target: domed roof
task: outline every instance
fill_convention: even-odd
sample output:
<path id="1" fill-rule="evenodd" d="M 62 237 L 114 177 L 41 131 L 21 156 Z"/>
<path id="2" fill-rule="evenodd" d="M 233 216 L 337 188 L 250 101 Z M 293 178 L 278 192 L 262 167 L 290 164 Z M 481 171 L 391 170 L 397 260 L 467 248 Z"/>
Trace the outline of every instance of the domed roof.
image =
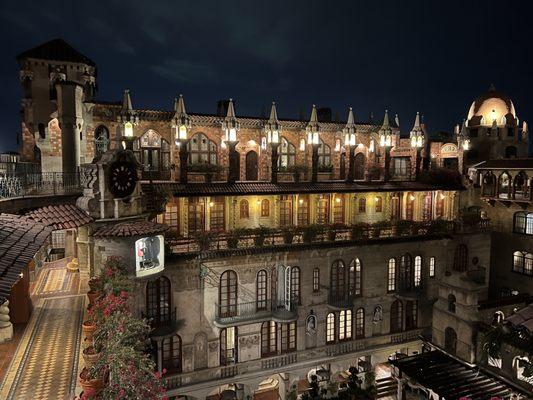
<path id="1" fill-rule="evenodd" d="M 478 97 L 472 104 L 468 113 L 468 117 L 469 125 L 492 125 L 494 120 L 498 126 L 499 125 L 513 124 L 515 122 L 516 116 L 514 105 L 508 96 L 496 90 L 492 84 L 488 92 Z"/>

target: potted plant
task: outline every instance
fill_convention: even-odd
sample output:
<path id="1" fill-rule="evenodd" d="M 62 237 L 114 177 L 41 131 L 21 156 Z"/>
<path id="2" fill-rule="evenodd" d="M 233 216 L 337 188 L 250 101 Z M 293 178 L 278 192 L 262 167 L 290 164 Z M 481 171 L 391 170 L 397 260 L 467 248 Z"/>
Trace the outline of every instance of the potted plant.
<path id="1" fill-rule="evenodd" d="M 86 396 L 90 393 L 95 397 L 100 394 L 103 388 L 104 384 L 102 376 L 92 377 L 91 376 L 87 367 L 84 367 L 82 371 L 79 375 L 79 381 L 81 385 Z"/>
<path id="2" fill-rule="evenodd" d="M 282 234 L 283 240 L 285 244 L 292 244 L 294 239 L 295 233 L 295 231 L 293 227 L 289 226 L 286 226 L 282 228 Z"/>
<path id="3" fill-rule="evenodd" d="M 203 174 L 205 179 L 206 183 L 211 183 L 213 176 L 221 171 L 222 167 L 214 164 L 206 163 L 195 163 L 189 165 L 189 172 L 195 172 Z"/>
<path id="4" fill-rule="evenodd" d="M 267 227 L 260 225 L 260 227 L 253 229 L 254 239 L 254 245 L 258 247 L 262 247 L 266 238 L 266 237 L 270 232 L 271 234 L 271 230 Z"/>
<path id="5" fill-rule="evenodd" d="M 99 358 L 101 356 L 101 352 L 99 351 L 95 345 L 90 345 L 84 349 L 82 353 L 83 358 L 85 363 L 85 367 L 88 368 L 95 364 L 95 363 Z"/>
<path id="6" fill-rule="evenodd" d="M 104 287 L 102 278 L 99 276 L 93 276 L 88 282 L 89 287 L 90 289 L 87 293 L 87 294 L 89 301 L 89 305 L 94 303 L 94 301 L 102 295 Z"/>
<path id="7" fill-rule="evenodd" d="M 351 236 L 352 240 L 358 240 L 363 239 L 363 238 L 368 236 L 369 226 L 367 223 L 360 222 L 355 224 L 351 226 Z"/>
<path id="8" fill-rule="evenodd" d="M 324 230 L 322 225 L 314 224 L 312 224 L 302 228 L 302 238 L 304 243 L 311 243 L 316 240 L 316 237 L 324 231 L 322 230 Z"/>
<path id="9" fill-rule="evenodd" d="M 287 171 L 292 173 L 293 175 L 293 179 L 295 183 L 299 183 L 300 182 L 301 174 L 306 172 L 306 167 L 303 165 L 292 165 L 287 168 Z"/>
<path id="10" fill-rule="evenodd" d="M 93 335 L 97 327 L 95 322 L 92 319 L 88 319 L 82 323 L 82 331 L 86 340 L 91 343 L 93 339 Z"/>

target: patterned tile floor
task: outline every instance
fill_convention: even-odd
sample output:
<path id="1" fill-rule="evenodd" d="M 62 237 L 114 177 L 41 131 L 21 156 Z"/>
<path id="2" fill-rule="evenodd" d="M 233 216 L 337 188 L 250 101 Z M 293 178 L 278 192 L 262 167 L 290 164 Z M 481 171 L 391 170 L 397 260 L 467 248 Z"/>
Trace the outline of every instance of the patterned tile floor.
<path id="1" fill-rule="evenodd" d="M 0 387 L 0 399 L 13 400 L 72 399 L 77 383 L 81 336 L 81 324 L 85 307 L 85 296 L 77 294 L 65 295 L 67 293 L 78 293 L 79 278 L 77 273 L 69 273 L 62 269 L 46 268 L 41 271 L 34 287 L 34 311 L 17 348 L 10 366 Z"/>

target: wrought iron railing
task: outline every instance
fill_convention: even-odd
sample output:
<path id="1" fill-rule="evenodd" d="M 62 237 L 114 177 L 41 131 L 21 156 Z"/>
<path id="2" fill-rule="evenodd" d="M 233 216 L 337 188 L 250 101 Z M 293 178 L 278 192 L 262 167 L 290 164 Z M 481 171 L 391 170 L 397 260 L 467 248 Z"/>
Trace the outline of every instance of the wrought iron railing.
<path id="1" fill-rule="evenodd" d="M 238 303 L 230 305 L 223 305 L 215 304 L 215 321 L 220 324 L 231 324 L 244 321 L 255 320 L 264 320 L 272 318 L 280 320 L 290 320 L 298 317 L 298 305 L 297 301 L 291 301 L 287 303 L 283 301 L 273 300 L 264 300 L 262 301 L 255 301 Z"/>
<path id="2" fill-rule="evenodd" d="M 0 198 L 7 198 L 28 196 L 35 195 L 50 195 L 78 193 L 82 192 L 79 172 L 72 173 L 52 172 L 44 172 L 42 173 L 19 174 L 0 176 Z"/>
<path id="3" fill-rule="evenodd" d="M 158 318 L 150 317 L 143 313 L 141 314 L 142 318 L 147 319 L 148 323 L 152 329 L 149 335 L 154 337 L 161 336 L 165 336 L 174 333 L 177 327 L 177 311 L 176 307 L 168 314 L 163 314 Z"/>
<path id="4" fill-rule="evenodd" d="M 349 308 L 353 307 L 354 301 L 354 297 L 348 293 L 340 293 L 336 291 L 333 291 L 329 294 L 328 299 L 328 304 L 334 307 L 341 308 Z"/>

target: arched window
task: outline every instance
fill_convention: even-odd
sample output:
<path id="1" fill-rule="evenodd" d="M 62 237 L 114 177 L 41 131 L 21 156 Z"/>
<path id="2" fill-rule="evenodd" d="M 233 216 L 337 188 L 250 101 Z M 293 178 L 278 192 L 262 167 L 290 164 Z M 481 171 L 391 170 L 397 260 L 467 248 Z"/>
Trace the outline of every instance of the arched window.
<path id="1" fill-rule="evenodd" d="M 295 301 L 299 304 L 301 304 L 301 297 L 300 268 L 296 266 L 295 266 L 291 268 L 290 280 L 291 300 Z"/>
<path id="2" fill-rule="evenodd" d="M 331 158 L 331 149 L 329 145 L 325 144 L 323 140 L 321 138 L 318 150 L 319 158 L 319 163 L 318 161 L 319 166 L 327 167 L 332 165 Z"/>
<path id="3" fill-rule="evenodd" d="M 513 231 L 516 233 L 526 234 L 529 235 L 533 235 L 533 213 L 523 212 L 516 212 L 514 215 L 514 227 Z"/>
<path id="4" fill-rule="evenodd" d="M 244 199 L 240 201 L 240 218 L 243 219 L 249 218 L 249 201 Z"/>
<path id="5" fill-rule="evenodd" d="M 346 291 L 345 278 L 346 280 L 345 266 L 343 260 L 337 260 L 332 263 L 331 269 L 331 273 L 330 294 L 331 298 L 335 303 L 335 301 L 344 300 Z"/>
<path id="6" fill-rule="evenodd" d="M 412 256 L 408 253 L 401 256 L 400 263 L 400 290 L 411 291 L 414 285 L 412 260 Z"/>
<path id="7" fill-rule="evenodd" d="M 221 274 L 219 285 L 219 317 L 232 317 L 237 315 L 237 273 L 232 270 L 227 270 Z"/>
<path id="8" fill-rule="evenodd" d="M 493 318 L 492 325 L 497 325 L 501 323 L 505 318 L 505 316 L 503 312 L 501 311 L 497 311 L 493 314 Z"/>
<path id="9" fill-rule="evenodd" d="M 499 176 L 498 181 L 498 197 L 503 198 L 508 198 L 509 196 L 510 184 L 510 177 L 508 173 L 504 172 Z"/>
<path id="10" fill-rule="evenodd" d="M 406 304 L 406 328 L 407 330 L 416 329 L 418 324 L 418 303 L 415 299 L 414 301 L 407 301 Z"/>
<path id="11" fill-rule="evenodd" d="M 456 354 L 457 344 L 457 335 L 454 329 L 448 326 L 445 330 L 445 341 L 444 346 L 446 351 L 451 354 L 454 355 Z"/>
<path id="12" fill-rule="evenodd" d="M 524 171 L 520 171 L 515 177 L 513 183 L 513 189 L 514 197 L 517 199 L 528 199 L 529 197 L 529 193 L 527 184 L 528 178 Z"/>
<path id="13" fill-rule="evenodd" d="M 263 199 L 261 202 L 261 217 L 269 217 L 270 215 L 270 204 L 268 199 Z"/>
<path id="14" fill-rule="evenodd" d="M 166 369 L 170 373 L 182 373 L 182 344 L 181 337 L 176 334 L 176 335 L 169 337 L 163 339 L 162 344 L 162 368 Z"/>
<path id="15" fill-rule="evenodd" d="M 388 263 L 387 288 L 388 292 L 394 292 L 396 289 L 396 261 L 394 258 L 390 258 Z"/>
<path id="16" fill-rule="evenodd" d="M 198 134 L 193 135 L 188 145 L 189 155 L 189 164 L 210 164 L 217 165 L 217 146 L 214 141 L 209 140 L 205 134 L 201 133 L 196 133 Z"/>
<path id="17" fill-rule="evenodd" d="M 237 363 L 238 359 L 237 342 L 237 327 L 228 327 L 230 328 L 225 328 L 220 331 L 220 365 L 228 365 Z"/>
<path id="18" fill-rule="evenodd" d="M 383 198 L 380 196 L 376 196 L 375 199 L 375 212 L 377 213 L 381 213 L 383 210 Z"/>
<path id="19" fill-rule="evenodd" d="M 256 310 L 267 310 L 267 274 L 266 270 L 261 270 L 257 273 L 256 284 Z"/>
<path id="20" fill-rule="evenodd" d="M 320 272 L 319 268 L 314 268 L 313 271 L 313 292 L 319 292 L 320 290 Z"/>
<path id="21" fill-rule="evenodd" d="M 297 213 L 297 222 L 298 226 L 307 226 L 309 223 L 309 196 L 307 195 L 299 195 Z"/>
<path id="22" fill-rule="evenodd" d="M 326 343 L 334 343 L 335 341 L 335 314 L 330 312 L 327 316 L 326 323 Z"/>
<path id="23" fill-rule="evenodd" d="M 362 180 L 364 179 L 365 167 L 365 155 L 362 153 L 357 153 L 354 158 L 354 179 L 357 180 Z"/>
<path id="24" fill-rule="evenodd" d="M 448 311 L 454 313 L 456 312 L 456 298 L 453 294 L 449 294 L 448 297 Z"/>
<path id="25" fill-rule="evenodd" d="M 390 319 L 390 332 L 393 333 L 401 332 L 403 329 L 403 305 L 400 300 L 396 300 L 391 304 Z"/>
<path id="26" fill-rule="evenodd" d="M 279 153 L 278 166 L 283 169 L 291 166 L 295 165 L 296 153 L 295 146 L 291 143 L 284 137 L 282 137 L 280 147 Z"/>
<path id="27" fill-rule="evenodd" d="M 356 312 L 355 327 L 355 338 L 358 339 L 363 339 L 365 336 L 365 313 L 364 308 L 358 308 Z"/>
<path id="28" fill-rule="evenodd" d="M 358 203 L 358 212 L 361 213 L 366 213 L 366 198 L 364 197 L 360 197 Z"/>
<path id="29" fill-rule="evenodd" d="M 267 321 L 262 323 L 261 330 L 261 357 L 268 357 L 277 354 L 277 326 L 276 322 L 272 321 Z"/>
<path id="30" fill-rule="evenodd" d="M 339 316 L 339 327 L 338 331 L 339 341 L 350 340 L 352 339 L 352 310 L 344 310 L 340 311 Z"/>
<path id="31" fill-rule="evenodd" d="M 225 198 L 221 196 L 212 197 L 209 204 L 210 210 L 210 231 L 223 231 L 225 228 L 225 220 L 224 216 L 225 212 Z"/>
<path id="32" fill-rule="evenodd" d="M 525 255 L 523 252 L 519 251 L 515 251 L 513 254 L 513 271 L 515 272 L 524 273 Z"/>
<path id="33" fill-rule="evenodd" d="M 94 134 L 94 144 L 95 148 L 94 153 L 95 153 L 95 157 L 99 157 L 103 154 L 108 150 L 110 138 L 109 134 L 109 130 L 104 125 L 100 125 L 95 129 Z"/>
<path id="34" fill-rule="evenodd" d="M 350 264 L 349 275 L 349 297 L 357 297 L 362 295 L 362 265 L 360 260 L 357 258 L 352 260 Z"/>
<path id="35" fill-rule="evenodd" d="M 338 194 L 334 197 L 333 212 L 333 222 L 336 224 L 343 224 L 344 222 L 344 197 L 342 194 Z"/>
<path id="36" fill-rule="evenodd" d="M 495 195 L 496 183 L 496 179 L 494 175 L 490 170 L 483 175 L 482 186 L 482 195 L 487 196 L 493 196 Z"/>
<path id="37" fill-rule="evenodd" d="M 435 257 L 430 257 L 429 262 L 429 275 L 430 277 L 434 277 L 436 272 L 436 261 Z"/>
<path id="38" fill-rule="evenodd" d="M 464 244 L 460 244 L 456 247 L 454 255 L 453 269 L 456 271 L 466 271 L 467 269 L 468 257 L 468 250 L 466 245 Z"/>
<path id="39" fill-rule="evenodd" d="M 147 316 L 152 322 L 152 326 L 163 326 L 168 325 L 171 321 L 171 286 L 170 281 L 166 276 L 162 276 L 157 279 L 148 282 L 146 288 L 146 310 Z"/>
<path id="40" fill-rule="evenodd" d="M 417 256 L 415 257 L 414 268 L 414 286 L 416 287 L 420 287 L 422 282 L 421 283 L 422 277 L 422 260 L 421 256 Z"/>

